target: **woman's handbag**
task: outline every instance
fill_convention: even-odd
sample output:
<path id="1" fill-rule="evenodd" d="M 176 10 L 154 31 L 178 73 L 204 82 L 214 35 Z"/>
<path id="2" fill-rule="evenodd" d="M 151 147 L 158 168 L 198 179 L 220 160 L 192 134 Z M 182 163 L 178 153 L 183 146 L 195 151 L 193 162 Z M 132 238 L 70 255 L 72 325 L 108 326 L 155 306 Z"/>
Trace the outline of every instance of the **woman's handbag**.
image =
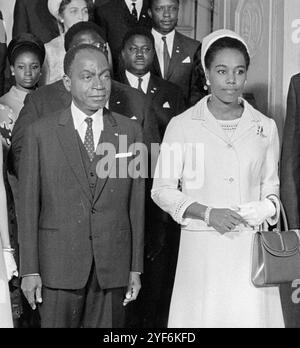
<path id="1" fill-rule="evenodd" d="M 300 245 L 299 230 L 289 230 L 288 227 L 287 218 L 282 204 L 280 201 L 281 214 L 284 226 L 284 230 L 277 229 L 273 231 L 260 231 L 255 234 L 253 249 L 252 269 L 251 280 L 255 287 L 265 287 L 276 286 L 283 283 L 288 283 L 300 278 Z"/>

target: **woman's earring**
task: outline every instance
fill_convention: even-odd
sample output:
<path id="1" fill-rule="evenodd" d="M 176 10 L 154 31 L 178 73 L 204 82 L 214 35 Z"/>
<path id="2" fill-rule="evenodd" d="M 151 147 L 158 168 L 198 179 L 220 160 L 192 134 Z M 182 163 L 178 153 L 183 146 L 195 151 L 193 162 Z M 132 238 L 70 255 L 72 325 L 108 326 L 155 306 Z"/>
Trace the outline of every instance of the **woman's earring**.
<path id="1" fill-rule="evenodd" d="M 16 73 L 12 72 L 12 76 L 15 76 L 15 74 Z"/>
<path id="2" fill-rule="evenodd" d="M 211 84 L 209 80 L 207 78 L 206 85 L 208 86 L 212 85 Z"/>

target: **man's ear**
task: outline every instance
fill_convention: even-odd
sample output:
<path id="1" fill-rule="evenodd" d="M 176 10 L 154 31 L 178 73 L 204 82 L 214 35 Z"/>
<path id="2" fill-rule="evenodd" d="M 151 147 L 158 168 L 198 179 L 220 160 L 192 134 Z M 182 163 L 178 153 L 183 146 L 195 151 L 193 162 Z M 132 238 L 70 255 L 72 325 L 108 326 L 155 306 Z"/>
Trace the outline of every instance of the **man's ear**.
<path id="1" fill-rule="evenodd" d="M 63 77 L 63 82 L 65 87 L 68 92 L 71 92 L 71 85 L 72 85 L 70 77 L 68 77 L 65 73 Z"/>
<path id="2" fill-rule="evenodd" d="M 151 19 L 152 19 L 152 12 L 150 8 L 148 10 L 148 14 Z"/>

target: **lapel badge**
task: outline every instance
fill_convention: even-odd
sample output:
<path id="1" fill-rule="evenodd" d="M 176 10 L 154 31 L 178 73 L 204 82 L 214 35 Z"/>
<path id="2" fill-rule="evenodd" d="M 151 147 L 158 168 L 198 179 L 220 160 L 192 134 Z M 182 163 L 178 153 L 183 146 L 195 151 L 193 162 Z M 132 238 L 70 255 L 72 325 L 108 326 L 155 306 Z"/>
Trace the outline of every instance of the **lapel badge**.
<path id="1" fill-rule="evenodd" d="M 120 135 L 117 133 L 113 134 L 117 137 Z"/>
<path id="2" fill-rule="evenodd" d="M 118 101 L 115 103 L 119 105 L 119 104 L 122 102 Z"/>
<path id="3" fill-rule="evenodd" d="M 267 136 L 263 133 L 264 131 L 263 126 L 259 124 L 258 126 L 257 124 L 257 129 L 256 133 L 257 135 L 262 137 L 266 137 Z"/>

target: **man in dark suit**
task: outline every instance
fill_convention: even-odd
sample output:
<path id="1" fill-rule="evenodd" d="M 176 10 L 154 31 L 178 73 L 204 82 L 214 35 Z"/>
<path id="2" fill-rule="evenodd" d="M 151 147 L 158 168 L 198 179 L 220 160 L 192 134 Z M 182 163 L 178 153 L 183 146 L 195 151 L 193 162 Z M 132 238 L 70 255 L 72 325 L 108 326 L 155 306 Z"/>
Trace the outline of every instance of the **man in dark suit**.
<path id="1" fill-rule="evenodd" d="M 119 68 L 119 56 L 124 36 L 128 30 L 137 25 L 143 26 L 151 28 L 152 23 L 148 13 L 148 0 L 111 0 L 102 6 L 96 8 L 95 15 L 95 22 L 105 30 L 107 40 L 110 46 L 112 54 L 115 72 L 118 76 Z"/>
<path id="2" fill-rule="evenodd" d="M 280 176 L 280 196 L 286 212 L 290 229 L 300 229 L 300 149 L 300 74 L 293 76 L 290 83 L 287 102 L 287 110 L 283 136 Z M 292 292 L 296 290 L 291 284 L 281 285 L 280 289 L 283 311 L 286 327 L 300 327 L 300 304 L 292 303 Z"/>
<path id="3" fill-rule="evenodd" d="M 153 72 L 166 80 L 172 82 L 181 87 L 181 88 L 187 103 L 190 95 L 191 78 L 192 74 L 193 59 L 200 42 L 192 39 L 181 34 L 175 30 L 178 21 L 179 5 L 179 0 L 149 0 L 149 15 L 152 19 L 153 23 L 152 33 L 154 37 L 155 41 L 156 57 L 155 55 L 153 66 Z"/>
<path id="4" fill-rule="evenodd" d="M 145 272 L 143 276 L 143 289 L 136 304 L 136 317 L 140 317 L 140 322 L 135 326 L 140 326 L 148 328 L 167 326 L 168 313 L 177 260 L 180 232 L 179 226 L 172 222 L 168 215 L 155 205 L 151 199 L 150 191 L 152 186 L 152 180 L 147 180 L 146 201 L 147 208 L 145 224 L 146 244 Z M 162 79 L 149 71 L 152 64 L 155 52 L 154 45 L 154 40 L 150 30 L 141 27 L 137 27 L 127 32 L 124 38 L 122 48 L 122 59 L 126 70 L 121 74 L 123 82 L 135 88 L 139 89 L 146 94 L 151 104 L 156 107 L 161 135 L 162 139 L 166 128 L 171 118 L 179 114 L 185 110 L 184 98 L 180 88 L 174 84 Z"/>
<path id="5" fill-rule="evenodd" d="M 44 116 L 64 108 L 70 106 L 72 100 L 71 95 L 65 88 L 62 79 L 52 84 L 40 88 L 26 97 L 24 106 L 20 113 L 13 130 L 12 137 L 12 145 L 10 153 L 10 171 L 17 176 L 19 159 L 22 148 L 22 143 L 25 130 L 31 123 Z M 138 122 L 142 127 L 144 131 L 144 141 L 149 149 L 151 143 L 157 143 L 161 141 L 158 126 L 155 115 L 152 110 L 148 106 L 148 101 L 145 95 L 135 89 L 120 83 L 116 81 L 112 81 L 110 98 L 108 104 L 109 110 L 123 115 L 131 119 L 133 123 Z M 76 24 L 70 28 L 65 37 L 65 47 L 67 52 L 71 46 L 72 47 L 80 44 L 87 43 L 98 45 L 105 42 L 104 41 L 96 24 L 87 22 L 83 22 Z"/>
<path id="6" fill-rule="evenodd" d="M 65 87 L 72 95 L 72 102 L 71 106 L 36 122 L 28 127 L 25 134 L 19 173 L 20 186 L 19 222 L 22 289 L 33 310 L 39 304 L 42 327 L 107 327 L 124 327 L 124 306 L 137 298 L 140 288 L 140 274 L 143 270 L 144 194 L 144 181 L 137 170 L 138 162 L 144 168 L 143 156 L 136 157 L 139 150 L 138 145 L 143 142 L 142 130 L 140 126 L 127 118 L 107 110 L 105 106 L 109 99 L 111 81 L 108 62 L 103 52 L 92 45 L 81 45 L 68 50 L 64 63 L 65 76 L 64 81 Z M 126 137 L 127 146 L 123 146 L 121 137 Z M 127 175 L 121 177 L 125 168 Z M 134 159 L 137 166 L 130 164 Z"/>
<path id="7" fill-rule="evenodd" d="M 153 61 L 155 52 L 154 45 L 154 40 L 150 31 L 145 28 L 137 27 L 128 31 L 123 40 L 121 56 L 125 71 L 122 72 L 120 81 L 145 93 L 149 100 L 151 105 L 156 105 L 157 113 L 161 136 L 163 138 L 165 130 L 171 118 L 182 113 L 186 109 L 183 95 L 181 91 L 180 87 L 155 75 L 150 71 Z"/>
<path id="8" fill-rule="evenodd" d="M 50 41 L 59 35 L 59 30 L 56 19 L 51 15 L 48 9 L 48 0 L 16 0 L 14 11 L 13 34 L 13 38 L 24 32 L 32 33 L 41 39 L 45 43 Z"/>

